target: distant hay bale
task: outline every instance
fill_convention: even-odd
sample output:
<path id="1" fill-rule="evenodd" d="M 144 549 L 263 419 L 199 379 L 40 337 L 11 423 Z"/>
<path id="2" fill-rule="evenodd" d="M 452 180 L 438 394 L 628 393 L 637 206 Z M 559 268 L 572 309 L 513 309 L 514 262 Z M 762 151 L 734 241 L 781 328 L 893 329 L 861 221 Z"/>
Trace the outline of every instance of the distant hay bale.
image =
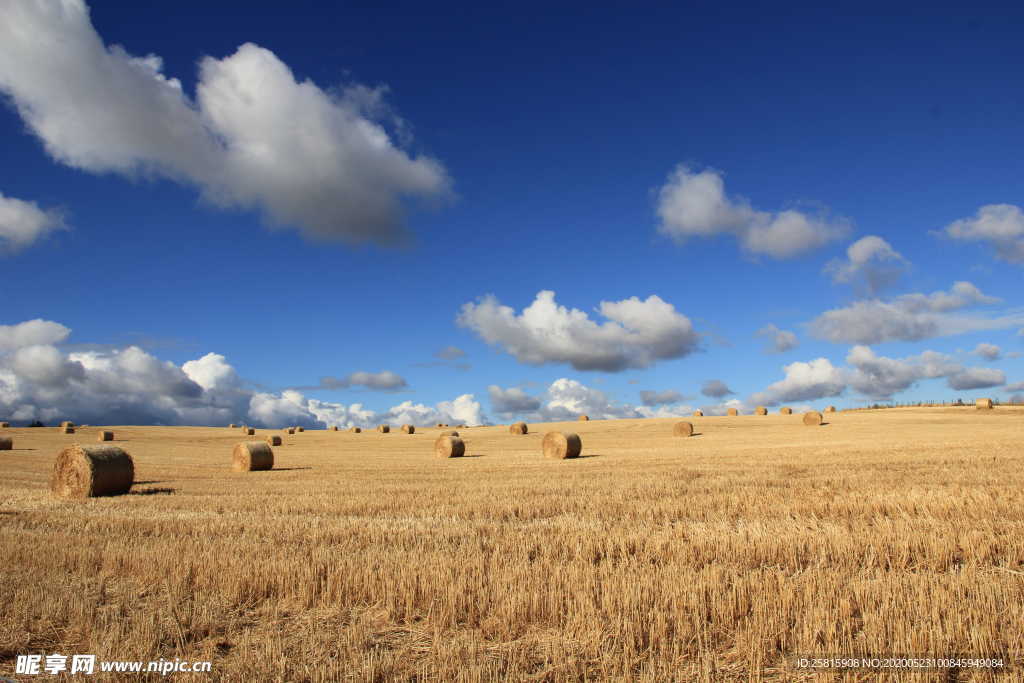
<path id="1" fill-rule="evenodd" d="M 438 422 L 437 424 L 436 422 L 436 427 L 439 428 L 447 427 L 448 425 L 445 423 Z"/>
<path id="2" fill-rule="evenodd" d="M 62 427 L 73 427 L 75 426 L 73 422 L 71 421 L 62 421 L 59 426 Z"/>
<path id="3" fill-rule="evenodd" d="M 353 433 L 361 433 L 361 428 L 357 426 L 353 426 L 348 429 L 348 432 Z"/>
<path id="4" fill-rule="evenodd" d="M 401 428 L 402 433 L 411 434 L 415 433 L 415 426 L 410 424 L 404 424 Z"/>
<path id="5" fill-rule="evenodd" d="M 831 405 L 826 408 L 825 412 L 829 413 L 833 413 L 836 412 L 836 407 L 832 405 Z"/>
<path id="6" fill-rule="evenodd" d="M 243 430 L 243 434 L 249 436 L 253 436 L 255 433 L 255 429 L 253 428 L 245 428 L 247 429 Z"/>
<path id="7" fill-rule="evenodd" d="M 381 433 L 389 433 L 390 431 L 390 426 L 385 424 L 384 424 L 377 426 L 377 431 Z"/>
<path id="8" fill-rule="evenodd" d="M 289 428 L 285 431 L 287 431 L 287 434 L 291 435 L 295 433 L 295 429 L 293 428 Z"/>
<path id="9" fill-rule="evenodd" d="M 98 496 L 119 495 L 128 493 L 134 481 L 134 464 L 130 455 L 120 447 L 103 445 L 87 446 L 72 444 L 59 452 L 55 462 L 50 483 L 50 491 L 58 497 L 80 499 Z"/>
<path id="10" fill-rule="evenodd" d="M 459 428 L 464 429 L 468 427 L 464 424 L 460 424 L 455 427 Z"/>
<path id="11" fill-rule="evenodd" d="M 542 443 L 542 452 L 545 457 L 559 459 L 575 458 L 580 455 L 582 448 L 582 444 L 579 436 L 576 433 L 553 431 L 545 434 Z"/>
<path id="12" fill-rule="evenodd" d="M 584 414 L 585 415 L 581 415 L 578 417 L 578 421 L 588 421 L 590 420 L 589 416 Z"/>
<path id="13" fill-rule="evenodd" d="M 279 435 L 267 435 L 266 440 L 267 444 L 271 446 L 282 446 L 282 437 Z"/>
<path id="14" fill-rule="evenodd" d="M 305 431 L 303 426 L 298 426 L 296 427 L 295 428 L 296 432 L 301 433 Z"/>
<path id="15" fill-rule="evenodd" d="M 818 426 L 822 424 L 823 420 L 821 413 L 814 411 L 810 411 L 803 414 L 803 424 L 807 426 Z"/>
<path id="16" fill-rule="evenodd" d="M 74 434 L 75 432 L 75 428 L 71 426 L 64 426 L 60 428 L 61 433 L 66 434 Z"/>
<path id="17" fill-rule="evenodd" d="M 459 432 L 455 430 L 448 430 L 441 432 L 438 436 L 438 438 L 445 436 L 453 436 L 457 437 L 460 436 Z"/>
<path id="18" fill-rule="evenodd" d="M 232 470 L 238 472 L 268 470 L 273 469 L 274 455 L 270 445 L 262 441 L 249 441 L 236 444 L 232 453 Z"/>
<path id="19" fill-rule="evenodd" d="M 693 412 L 693 416 L 696 417 L 704 416 L 704 414 L 702 410 L 698 409 Z"/>
<path id="20" fill-rule="evenodd" d="M 233 429 L 235 429 L 239 427 L 234 423 L 230 423 L 228 427 L 228 428 Z"/>
<path id="21" fill-rule="evenodd" d="M 524 422 L 517 422 L 510 425 L 509 432 L 513 434 L 523 435 L 528 433 L 528 425 Z"/>
<path id="22" fill-rule="evenodd" d="M 788 407 L 781 407 L 779 413 L 785 415 L 789 415 L 793 413 L 792 408 Z"/>
<path id="23" fill-rule="evenodd" d="M 981 398 L 976 400 L 976 409 L 993 409 L 994 406 L 992 398 Z"/>
<path id="24" fill-rule="evenodd" d="M 435 440 L 434 449 L 435 457 L 444 458 L 462 457 L 465 452 L 465 444 L 459 436 L 441 435 Z"/>
<path id="25" fill-rule="evenodd" d="M 13 450 L 13 437 L 0 437 L 0 450 Z"/>
<path id="26" fill-rule="evenodd" d="M 336 426 L 333 425 L 329 427 L 329 430 L 332 431 L 336 432 L 340 429 Z"/>
<path id="27" fill-rule="evenodd" d="M 676 422 L 673 428 L 673 434 L 676 436 L 688 437 L 693 435 L 694 429 L 692 423 L 686 421 Z"/>
<path id="28" fill-rule="evenodd" d="M 101 430 L 98 434 L 98 441 L 111 441 L 114 439 L 114 435 L 112 431 L 108 430 Z"/>
<path id="29" fill-rule="evenodd" d="M 10 426 L 9 422 L 0 422 L 0 428 L 10 428 Z"/>
<path id="30" fill-rule="evenodd" d="M 755 414 L 761 416 L 767 415 L 768 413 L 767 408 L 763 406 L 757 406 L 755 410 Z"/>
<path id="31" fill-rule="evenodd" d="M 730 416 L 737 416 L 739 411 L 735 408 L 729 408 L 727 411 L 727 415 Z"/>

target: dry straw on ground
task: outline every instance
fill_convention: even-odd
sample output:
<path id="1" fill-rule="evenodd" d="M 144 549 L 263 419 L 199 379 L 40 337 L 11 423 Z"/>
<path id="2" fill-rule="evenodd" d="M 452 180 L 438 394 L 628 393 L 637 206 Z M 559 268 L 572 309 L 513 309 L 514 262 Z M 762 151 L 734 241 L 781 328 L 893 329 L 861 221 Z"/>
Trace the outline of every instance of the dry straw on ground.
<path id="1" fill-rule="evenodd" d="M 401 428 L 402 433 L 411 434 L 415 433 L 415 429 L 414 425 L 408 424 L 404 424 Z"/>
<path id="2" fill-rule="evenodd" d="M 693 411 L 693 416 L 695 417 L 699 417 L 704 415 L 703 411 L 698 409 L 698 410 Z"/>
<path id="3" fill-rule="evenodd" d="M 578 421 L 589 421 L 590 419 L 588 415 L 581 415 L 578 417 Z"/>
<path id="4" fill-rule="evenodd" d="M 694 431 L 693 424 L 686 421 L 683 421 L 673 424 L 673 435 L 687 437 L 692 436 Z"/>
<path id="5" fill-rule="evenodd" d="M 436 457 L 445 458 L 462 457 L 465 452 L 465 443 L 460 437 L 456 436 L 441 435 L 435 440 L 434 447 L 434 453 Z"/>
<path id="6" fill-rule="evenodd" d="M 976 402 L 976 409 L 993 409 L 994 404 L 992 398 L 979 398 Z"/>
<path id="7" fill-rule="evenodd" d="M 64 434 L 74 434 L 75 432 L 75 428 L 71 426 L 64 426 L 60 428 L 60 432 Z"/>
<path id="8" fill-rule="evenodd" d="M 390 431 L 390 426 L 385 424 L 381 424 L 383 425 L 378 425 L 377 430 L 378 432 L 383 433 L 389 433 Z"/>
<path id="9" fill-rule="evenodd" d="M 267 435 L 266 440 L 267 444 L 271 446 L 282 446 L 282 437 L 279 435 Z"/>
<path id="10" fill-rule="evenodd" d="M 114 433 L 109 430 L 101 430 L 98 434 L 98 441 L 112 441 L 114 438 Z"/>
<path id="11" fill-rule="evenodd" d="M 757 406 L 755 410 L 755 414 L 760 416 L 767 415 L 768 412 L 766 407 L 762 406 Z"/>
<path id="12" fill-rule="evenodd" d="M 362 429 L 357 426 L 353 426 L 348 429 L 349 434 L 350 433 L 361 433 Z"/>
<path id="13" fill-rule="evenodd" d="M 8 436 L 0 436 L 0 450 L 13 450 L 13 438 Z"/>
<path id="14" fill-rule="evenodd" d="M 727 415 L 730 416 L 737 416 L 738 414 L 738 409 L 734 408 L 729 408 L 727 411 Z"/>
<path id="15" fill-rule="evenodd" d="M 57 497 L 79 499 L 100 496 L 120 495 L 129 492 L 134 480 L 134 461 L 127 452 L 117 446 L 86 446 L 74 444 L 61 450 L 55 461 L 50 481 L 50 491 Z"/>
<path id="16" fill-rule="evenodd" d="M 789 415 L 793 412 L 791 407 L 781 407 L 779 413 L 785 415 Z"/>
<path id="17" fill-rule="evenodd" d="M 509 432 L 512 434 L 522 435 L 528 433 L 528 425 L 524 422 L 517 422 L 509 425 Z"/>
<path id="18" fill-rule="evenodd" d="M 274 454 L 269 444 L 262 441 L 249 441 L 236 444 L 232 452 L 232 469 L 237 472 L 266 470 L 272 470 L 274 462 Z"/>
<path id="19" fill-rule="evenodd" d="M 542 443 L 542 452 L 545 457 L 558 459 L 575 458 L 580 455 L 582 448 L 582 444 L 579 436 L 575 433 L 555 431 L 552 431 L 545 434 Z"/>
<path id="20" fill-rule="evenodd" d="M 823 420 L 823 416 L 818 411 L 809 411 L 804 413 L 802 419 L 805 426 L 818 426 L 822 424 Z"/>

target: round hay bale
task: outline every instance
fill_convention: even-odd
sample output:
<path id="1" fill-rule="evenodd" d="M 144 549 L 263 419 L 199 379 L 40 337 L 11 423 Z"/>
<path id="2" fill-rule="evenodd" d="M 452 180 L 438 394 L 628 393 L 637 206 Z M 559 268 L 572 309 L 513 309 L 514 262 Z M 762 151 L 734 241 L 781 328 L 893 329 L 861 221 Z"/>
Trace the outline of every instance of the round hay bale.
<path id="1" fill-rule="evenodd" d="M 543 439 L 542 444 L 543 453 L 545 457 L 559 459 L 575 458 L 580 455 L 582 448 L 582 443 L 579 436 L 575 433 L 554 431 L 546 433 Z"/>
<path id="2" fill-rule="evenodd" d="M 232 429 L 236 429 L 238 426 L 234 423 L 230 423 L 228 426 L 228 428 Z"/>
<path id="3" fill-rule="evenodd" d="M 104 445 L 84 446 L 77 444 L 72 444 L 59 452 L 55 462 L 50 484 L 50 491 L 58 497 L 80 499 L 98 496 L 119 495 L 128 493 L 134 481 L 134 464 L 130 455 L 120 447 Z"/>
<path id="4" fill-rule="evenodd" d="M 833 413 L 836 412 L 836 407 L 833 405 L 831 405 L 826 408 L 825 412 L 829 413 Z"/>
<path id="5" fill-rule="evenodd" d="M 389 433 L 390 431 L 390 426 L 385 424 L 384 424 L 377 426 L 377 431 L 381 433 Z"/>
<path id="6" fill-rule="evenodd" d="M 269 470 L 273 468 L 274 454 L 269 444 L 262 441 L 249 441 L 236 444 L 232 453 L 232 470 L 238 472 L 264 470 Z"/>
<path id="7" fill-rule="evenodd" d="M 415 433 L 415 427 L 410 424 L 404 424 L 401 428 L 402 433 L 411 434 Z"/>
<path id="8" fill-rule="evenodd" d="M 436 427 L 439 428 L 447 427 L 448 425 L 444 423 L 438 422 L 437 424 L 436 422 Z"/>
<path id="9" fill-rule="evenodd" d="M 305 431 L 303 426 L 298 426 L 296 427 L 295 428 L 296 432 L 301 433 Z"/>
<path id="10" fill-rule="evenodd" d="M 696 417 L 704 416 L 704 415 L 703 411 L 698 409 L 693 412 L 693 416 Z"/>
<path id="11" fill-rule="evenodd" d="M 13 450 L 13 437 L 0 437 L 0 450 Z"/>
<path id="12" fill-rule="evenodd" d="M 693 424 L 686 421 L 676 422 L 673 428 L 673 435 L 687 437 L 692 436 L 694 431 Z"/>
<path id="13" fill-rule="evenodd" d="M 350 427 L 348 431 L 351 433 L 361 433 L 361 428 L 357 426 L 352 426 L 354 427 Z"/>
<path id="14" fill-rule="evenodd" d="M 582 422 L 583 421 L 589 421 L 590 419 L 588 415 L 581 415 L 578 417 L 578 421 Z"/>
<path id="15" fill-rule="evenodd" d="M 447 430 L 439 433 L 438 438 L 445 436 L 453 436 L 457 437 L 460 436 L 459 432 L 455 430 Z"/>
<path id="16" fill-rule="evenodd" d="M 0 422 L 0 428 L 10 428 L 10 423 L 8 422 Z"/>
<path id="17" fill-rule="evenodd" d="M 271 446 L 282 446 L 282 437 L 279 435 L 267 435 L 266 440 L 267 444 Z"/>
<path id="18" fill-rule="evenodd" d="M 288 428 L 287 430 L 287 434 L 291 435 L 295 433 L 295 429 L 293 428 Z"/>
<path id="19" fill-rule="evenodd" d="M 74 434 L 75 432 L 75 428 L 71 426 L 64 426 L 60 428 L 61 433 L 66 434 Z"/>
<path id="20" fill-rule="evenodd" d="M 528 433 L 528 425 L 524 422 L 517 422 L 510 425 L 509 430 L 511 434 L 523 435 Z"/>
<path id="21" fill-rule="evenodd" d="M 763 406 L 757 406 L 755 410 L 755 415 L 762 416 L 767 415 L 768 413 L 767 408 Z"/>
<path id="22" fill-rule="evenodd" d="M 112 431 L 108 430 L 101 430 L 98 434 L 98 441 L 111 441 L 114 439 L 114 435 Z"/>
<path id="23" fill-rule="evenodd" d="M 739 411 L 735 408 L 729 408 L 727 411 L 727 415 L 730 416 L 737 416 Z"/>
<path id="24" fill-rule="evenodd" d="M 249 436 L 253 436 L 255 433 L 255 429 L 253 428 L 248 428 L 244 430 L 243 429 L 243 434 Z"/>
<path id="25" fill-rule="evenodd" d="M 62 427 L 73 427 L 75 426 L 73 422 L 71 421 L 62 421 L 59 426 Z"/>
<path id="26" fill-rule="evenodd" d="M 976 400 L 976 409 L 994 409 L 993 400 L 990 398 L 981 398 Z"/>
<path id="27" fill-rule="evenodd" d="M 803 424 L 807 426 L 818 426 L 822 424 L 823 420 L 821 413 L 814 411 L 809 411 L 803 414 Z"/>
<path id="28" fill-rule="evenodd" d="M 434 453 L 436 457 L 443 458 L 462 457 L 465 452 L 465 444 L 462 439 L 457 436 L 447 435 L 441 435 L 435 440 L 434 449 Z"/>
<path id="29" fill-rule="evenodd" d="M 789 415 L 793 413 L 792 408 L 788 407 L 781 407 L 779 413 L 785 415 Z"/>
<path id="30" fill-rule="evenodd" d="M 336 432 L 340 429 L 336 426 L 333 425 L 329 427 L 329 430 L 332 431 Z"/>

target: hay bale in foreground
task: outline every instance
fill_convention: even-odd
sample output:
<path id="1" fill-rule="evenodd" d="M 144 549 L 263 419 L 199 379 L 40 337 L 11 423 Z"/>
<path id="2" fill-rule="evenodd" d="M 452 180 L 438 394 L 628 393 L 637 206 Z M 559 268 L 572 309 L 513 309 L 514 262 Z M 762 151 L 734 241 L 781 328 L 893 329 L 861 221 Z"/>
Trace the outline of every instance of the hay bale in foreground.
<path id="1" fill-rule="evenodd" d="M 681 421 L 676 423 L 673 427 L 673 435 L 687 437 L 692 436 L 694 431 L 693 424 L 685 421 Z"/>
<path id="2" fill-rule="evenodd" d="M 293 428 L 288 428 L 286 431 L 287 434 L 291 435 L 295 433 L 295 429 Z"/>
<path id="3" fill-rule="evenodd" d="M 735 408 L 729 408 L 727 411 L 727 415 L 730 416 L 737 416 L 739 411 Z"/>
<path id="4" fill-rule="evenodd" d="M 50 482 L 50 489 L 53 494 L 62 498 L 82 499 L 91 497 L 126 494 L 134 483 L 134 464 L 130 455 L 119 447 L 102 445 L 86 446 L 72 444 L 59 452 L 55 463 Z"/>
<path id="5" fill-rule="evenodd" d="M 832 405 L 831 405 L 826 408 L 825 412 L 829 413 L 833 413 L 836 412 L 836 407 Z"/>
<path id="6" fill-rule="evenodd" d="M 550 458 L 561 459 L 574 458 L 579 457 L 582 449 L 582 443 L 579 436 L 575 433 L 554 431 L 546 433 L 542 442 L 542 448 L 544 456 Z"/>
<path id="7" fill-rule="evenodd" d="M 348 432 L 351 433 L 361 433 L 361 428 L 357 426 L 353 426 L 349 428 Z"/>
<path id="8" fill-rule="evenodd" d="M 271 446 L 282 446 L 282 437 L 279 435 L 267 435 L 266 440 L 267 444 Z"/>
<path id="9" fill-rule="evenodd" d="M 64 426 L 60 428 L 60 432 L 64 434 L 74 434 L 75 432 L 75 428 L 71 426 Z"/>
<path id="10" fill-rule="evenodd" d="M 462 439 L 457 436 L 443 435 L 435 439 L 434 450 L 435 457 L 443 458 L 462 457 L 465 452 L 465 444 Z"/>
<path id="11" fill-rule="evenodd" d="M 523 435 L 528 433 L 528 425 L 524 422 L 517 422 L 510 425 L 509 430 L 511 434 Z"/>
<path id="12" fill-rule="evenodd" d="M 588 421 L 590 420 L 589 416 L 584 414 L 585 415 L 581 415 L 578 417 L 578 421 L 582 422 L 583 421 Z"/>
<path id="13" fill-rule="evenodd" d="M 415 433 L 415 427 L 410 424 L 404 424 L 401 428 L 402 433 L 411 434 Z"/>
<path id="14" fill-rule="evenodd" d="M 0 437 L 0 450 L 13 450 L 13 437 Z"/>
<path id="15" fill-rule="evenodd" d="M 438 438 L 445 436 L 453 436 L 457 437 L 460 436 L 459 432 L 455 430 L 447 430 L 442 432 L 438 436 Z"/>
<path id="16" fill-rule="evenodd" d="M 114 435 L 112 431 L 108 430 L 101 430 L 98 434 L 98 441 L 111 441 L 114 439 Z"/>
<path id="17" fill-rule="evenodd" d="M 976 409 L 993 409 L 994 406 L 992 398 L 981 398 L 976 400 Z"/>
<path id="18" fill-rule="evenodd" d="M 792 408 L 788 407 L 781 407 L 779 413 L 785 415 L 789 415 L 793 413 Z"/>
<path id="19" fill-rule="evenodd" d="M 767 408 L 763 406 L 757 406 L 755 410 L 755 415 L 763 416 L 768 414 Z"/>
<path id="20" fill-rule="evenodd" d="M 232 469 L 237 472 L 266 470 L 273 469 L 274 455 L 269 443 L 259 441 L 249 441 L 236 444 L 232 453 Z"/>
<path id="21" fill-rule="evenodd" d="M 821 413 L 814 411 L 809 411 L 803 414 L 803 424 L 807 426 L 818 426 L 822 424 L 823 420 Z"/>
<path id="22" fill-rule="evenodd" d="M 385 424 L 384 424 L 377 426 L 377 431 L 381 433 L 389 433 L 390 431 L 390 426 Z"/>

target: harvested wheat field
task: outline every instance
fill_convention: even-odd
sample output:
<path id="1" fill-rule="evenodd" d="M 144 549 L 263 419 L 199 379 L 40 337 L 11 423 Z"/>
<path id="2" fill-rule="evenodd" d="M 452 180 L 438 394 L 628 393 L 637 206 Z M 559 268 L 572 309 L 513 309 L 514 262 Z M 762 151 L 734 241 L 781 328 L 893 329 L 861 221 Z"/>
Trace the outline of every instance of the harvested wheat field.
<path id="1" fill-rule="evenodd" d="M 13 675 L 15 653 L 96 653 L 100 659 L 211 659 L 214 679 L 304 681 L 439 681 L 540 680 L 702 681 L 813 680 L 789 661 L 803 656 L 1002 655 L 1016 661 L 1010 681 L 1024 672 L 1024 409 L 1001 407 L 981 413 L 972 406 L 829 413 L 823 426 L 808 430 L 796 416 L 698 417 L 691 438 L 673 437 L 674 418 L 531 424 L 529 434 L 511 435 L 506 427 L 479 427 L 464 435 L 465 457 L 434 458 L 438 429 L 424 427 L 402 439 L 372 431 L 355 434 L 316 430 L 284 436 L 271 470 L 233 474 L 229 465 L 238 434 L 220 428 L 111 427 L 134 461 L 135 483 L 129 495 L 74 501 L 52 498 L 48 484 L 56 454 L 74 440 L 54 429 L 11 429 L 15 448 L 0 455 L 0 675 Z M 562 460 L 542 457 L 543 435 L 556 430 L 580 434 L 582 457 Z M 992 680 L 989 671 L 961 671 L 959 678 L 932 671 L 926 676 L 903 673 L 887 680 Z M 862 672 L 814 680 L 879 680 Z M 210 674 L 175 674 L 175 680 L 210 680 Z"/>

